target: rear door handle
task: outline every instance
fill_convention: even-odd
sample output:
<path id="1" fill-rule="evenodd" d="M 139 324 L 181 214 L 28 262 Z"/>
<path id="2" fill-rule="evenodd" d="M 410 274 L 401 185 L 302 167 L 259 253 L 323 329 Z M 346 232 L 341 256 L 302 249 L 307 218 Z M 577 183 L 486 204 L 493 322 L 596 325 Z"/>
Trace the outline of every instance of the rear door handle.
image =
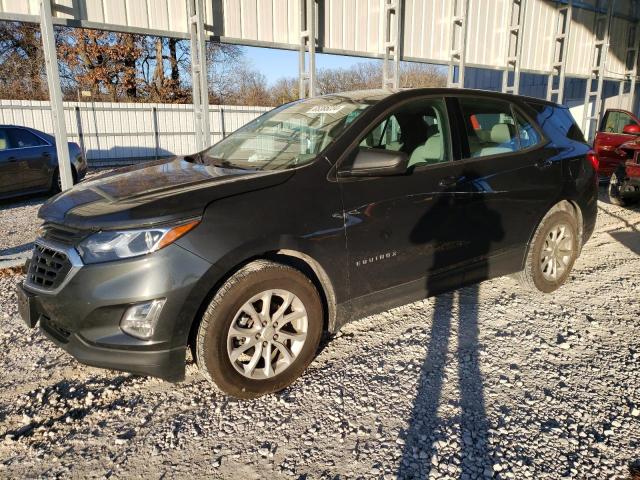
<path id="1" fill-rule="evenodd" d="M 13 163 L 17 161 L 17 158 L 15 157 L 9 157 L 8 160 L 9 162 Z"/>
<path id="2" fill-rule="evenodd" d="M 456 185 L 458 182 L 458 177 L 454 176 L 451 176 L 443 178 L 439 181 L 439 186 L 442 187 L 450 187 Z"/>
<path id="3" fill-rule="evenodd" d="M 553 165 L 553 163 L 551 160 L 547 159 L 545 160 L 540 160 L 536 162 L 536 167 L 540 169 L 544 169 L 549 167 Z"/>

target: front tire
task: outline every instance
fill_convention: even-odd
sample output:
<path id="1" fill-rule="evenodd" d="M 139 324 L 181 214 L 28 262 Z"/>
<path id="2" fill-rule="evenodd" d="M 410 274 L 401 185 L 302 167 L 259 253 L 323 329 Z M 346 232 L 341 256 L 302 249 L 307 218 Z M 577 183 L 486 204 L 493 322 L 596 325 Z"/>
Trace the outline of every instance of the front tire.
<path id="1" fill-rule="evenodd" d="M 227 394 L 239 398 L 248 399 L 279 391 L 293 383 L 303 372 L 316 354 L 323 330 L 323 309 L 319 295 L 313 284 L 304 274 L 288 266 L 265 260 L 250 262 L 229 278 L 216 294 L 203 315 L 196 338 L 196 360 L 199 369 L 206 378 Z"/>
<path id="2" fill-rule="evenodd" d="M 53 173 L 51 183 L 51 193 L 54 194 L 60 193 L 62 190 L 61 178 L 60 175 L 59 168 L 56 168 Z M 75 169 L 72 165 L 72 178 L 74 186 L 77 182 L 77 174 Z"/>
<path id="3" fill-rule="evenodd" d="M 520 283 L 525 287 L 547 293 L 553 292 L 565 282 L 569 275 L 576 259 L 580 248 L 577 223 L 574 215 L 564 210 L 557 210 L 547 214 L 538 227 L 529 248 L 525 262 L 525 268 L 518 275 Z"/>

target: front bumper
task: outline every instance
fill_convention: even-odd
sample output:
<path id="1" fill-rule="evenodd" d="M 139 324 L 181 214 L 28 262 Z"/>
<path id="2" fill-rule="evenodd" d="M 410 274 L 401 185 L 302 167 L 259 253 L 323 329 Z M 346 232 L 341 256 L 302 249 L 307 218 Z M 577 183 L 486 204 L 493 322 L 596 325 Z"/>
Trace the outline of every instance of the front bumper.
<path id="1" fill-rule="evenodd" d="M 206 278 L 212 267 L 208 262 L 174 244 L 152 254 L 128 260 L 79 266 L 55 293 L 45 291 L 27 283 L 18 287 L 20 312 L 28 326 L 33 327 L 37 324 L 46 336 L 81 362 L 88 365 L 159 377 L 171 381 L 181 381 L 184 377 L 186 348 L 190 327 L 204 297 L 202 280 Z M 124 333 L 120 328 L 120 322 L 126 309 L 133 304 L 159 298 L 166 299 L 152 338 L 145 340 L 138 339 Z"/>

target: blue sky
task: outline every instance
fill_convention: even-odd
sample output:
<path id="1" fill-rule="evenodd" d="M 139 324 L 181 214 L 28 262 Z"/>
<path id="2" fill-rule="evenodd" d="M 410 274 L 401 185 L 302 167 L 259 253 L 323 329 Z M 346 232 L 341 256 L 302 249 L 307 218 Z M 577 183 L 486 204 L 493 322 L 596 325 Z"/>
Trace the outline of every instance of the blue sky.
<path id="1" fill-rule="evenodd" d="M 270 86 L 281 77 L 297 77 L 298 73 L 298 51 L 281 50 L 265 48 L 251 47 L 244 47 L 245 57 L 249 64 L 265 75 Z M 320 54 L 316 54 L 316 68 L 347 68 L 356 63 L 369 62 L 375 62 L 380 60 L 369 59 L 358 57 L 351 57 L 338 55 Z"/>

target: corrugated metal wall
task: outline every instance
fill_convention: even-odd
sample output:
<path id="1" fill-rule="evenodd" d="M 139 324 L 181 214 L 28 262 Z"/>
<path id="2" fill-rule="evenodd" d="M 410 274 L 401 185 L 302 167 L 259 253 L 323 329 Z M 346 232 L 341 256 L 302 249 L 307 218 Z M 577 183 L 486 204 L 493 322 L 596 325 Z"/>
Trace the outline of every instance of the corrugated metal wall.
<path id="1" fill-rule="evenodd" d="M 300 39 L 299 24 L 300 0 L 204 0 L 207 29 L 225 41 L 244 44 L 298 49 Z M 56 0 L 58 22 L 71 18 L 95 27 L 105 23 L 104 28 L 118 26 L 140 32 L 150 31 L 185 37 L 187 33 L 187 0 Z M 384 0 L 326 0 L 318 2 L 319 47 L 325 52 L 355 54 L 365 56 L 380 56 L 383 52 Z M 449 56 L 452 0 L 403 0 L 403 57 L 414 60 L 436 63 L 446 62 Z M 468 41 L 467 64 L 489 68 L 504 68 L 506 64 L 507 22 L 511 0 L 470 0 L 468 18 Z M 555 0 L 527 0 L 521 69 L 543 73 L 551 70 L 554 27 L 557 19 Z M 575 0 L 566 74 L 585 77 L 589 75 L 594 47 L 594 0 Z M 628 30 L 635 20 L 630 17 L 632 0 L 616 0 L 611 32 L 611 46 L 607 69 L 607 77 L 617 78 L 624 70 Z M 38 0 L 0 0 L 0 19 L 17 15 L 24 20 L 37 21 L 39 10 Z"/>
<path id="2" fill-rule="evenodd" d="M 144 158 L 195 153 L 195 138 L 193 106 L 177 104 L 103 103 L 89 103 L 65 102 L 65 118 L 70 141 L 83 143 L 88 159 L 95 161 L 103 161 L 109 159 Z M 49 102 L 12 100 L 0 100 L 0 124 L 13 124 L 31 127 L 52 134 L 53 130 Z M 217 143 L 222 137 L 222 132 L 228 134 L 270 109 L 269 107 L 233 106 L 221 106 L 210 106 L 210 116 L 212 141 Z M 80 132 L 82 132 L 82 142 L 80 142 Z"/>

